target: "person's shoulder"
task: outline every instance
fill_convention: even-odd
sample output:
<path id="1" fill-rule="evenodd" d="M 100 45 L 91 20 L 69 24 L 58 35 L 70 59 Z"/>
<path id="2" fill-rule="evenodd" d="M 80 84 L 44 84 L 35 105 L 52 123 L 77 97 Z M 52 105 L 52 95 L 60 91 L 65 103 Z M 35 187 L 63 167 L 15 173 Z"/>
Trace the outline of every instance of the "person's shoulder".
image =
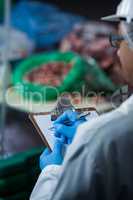
<path id="1" fill-rule="evenodd" d="M 109 151 L 116 148 L 117 150 L 120 149 L 128 149 L 132 147 L 133 145 L 133 117 L 133 113 L 129 113 L 125 114 L 120 114 L 116 119 L 115 117 L 113 118 L 100 129 L 98 135 L 97 140 L 100 140 L 101 137 L 101 148 L 103 148 Z"/>
<path id="2" fill-rule="evenodd" d="M 129 140 L 132 141 L 133 139 L 133 116 L 133 112 L 122 113 L 120 108 L 114 111 L 104 115 L 100 117 L 95 121 L 92 122 L 91 126 L 90 126 L 88 121 L 88 128 L 86 123 L 84 126 L 80 127 L 80 132 L 82 127 L 82 132 L 84 129 L 84 137 L 84 141 L 86 144 L 87 147 L 90 142 L 91 142 L 99 144 L 105 144 L 110 145 L 108 144 L 116 143 L 118 146 L 122 141 L 123 145 L 128 145 Z M 86 141 L 85 139 L 86 137 Z"/>
<path id="3" fill-rule="evenodd" d="M 133 132 L 133 111 L 129 112 L 128 113 L 129 109 L 131 110 L 128 105 L 129 105 L 127 101 L 125 104 L 123 104 L 120 108 L 96 118 L 96 119 L 91 120 L 86 122 L 79 127 L 76 135 L 74 139 L 73 143 L 69 149 L 69 158 L 73 155 L 77 155 L 77 152 L 83 152 L 87 151 L 99 152 L 101 148 L 105 147 L 109 148 L 112 144 L 121 145 L 121 144 L 127 146 L 130 139 L 131 142 L 133 139 L 133 134 L 130 133 Z M 128 112 L 123 112 L 123 105 L 126 110 Z"/>
<path id="4" fill-rule="evenodd" d="M 119 111 L 115 110 L 115 111 L 110 112 L 102 115 L 102 116 L 97 117 L 97 118 L 90 121 L 88 121 L 80 126 L 77 133 L 76 137 L 78 138 L 79 137 L 81 141 L 85 142 L 86 143 L 90 142 L 91 139 L 96 138 L 101 138 L 105 137 L 109 134 L 112 133 L 112 136 L 114 132 L 117 132 L 113 129 L 119 129 L 120 131 L 119 126 L 122 121 L 122 125 L 123 124 L 124 118 Z"/>

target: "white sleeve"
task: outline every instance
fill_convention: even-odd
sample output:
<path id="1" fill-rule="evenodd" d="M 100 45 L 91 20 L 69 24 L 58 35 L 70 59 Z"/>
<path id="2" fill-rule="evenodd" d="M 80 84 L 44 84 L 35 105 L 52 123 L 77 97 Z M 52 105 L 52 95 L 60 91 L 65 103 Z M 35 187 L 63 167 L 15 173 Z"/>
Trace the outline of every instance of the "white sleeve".
<path id="1" fill-rule="evenodd" d="M 51 199 L 51 197 L 53 194 L 55 188 L 57 184 L 59 176 L 60 176 L 62 170 L 62 166 L 56 165 L 50 165 L 43 169 L 43 170 L 40 175 L 34 188 L 30 197 L 30 200 L 45 200 L 43 199 L 47 200 Z"/>

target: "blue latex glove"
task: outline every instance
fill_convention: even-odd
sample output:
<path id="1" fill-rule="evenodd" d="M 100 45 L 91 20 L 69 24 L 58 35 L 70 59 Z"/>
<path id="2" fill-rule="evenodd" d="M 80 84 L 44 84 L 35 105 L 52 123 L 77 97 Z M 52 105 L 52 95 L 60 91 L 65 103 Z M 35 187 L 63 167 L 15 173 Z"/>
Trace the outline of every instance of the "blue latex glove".
<path id="1" fill-rule="evenodd" d="M 52 152 L 51 152 L 47 147 L 41 155 L 40 158 L 40 169 L 42 170 L 48 165 L 53 165 L 53 164 L 57 165 L 61 165 L 63 161 L 63 157 L 62 152 L 63 143 L 61 141 L 57 141 L 55 144 L 54 148 Z"/>
<path id="2" fill-rule="evenodd" d="M 83 118 L 79 120 L 77 120 L 78 116 L 78 113 L 70 110 L 65 112 L 54 122 L 55 134 L 56 137 L 61 137 L 63 136 L 67 138 L 69 144 L 70 143 L 71 143 L 74 136 L 78 127 L 81 123 L 85 122 L 86 120 L 87 119 Z M 70 123 L 68 126 L 67 124 L 66 126 L 65 121 L 69 121 Z"/>

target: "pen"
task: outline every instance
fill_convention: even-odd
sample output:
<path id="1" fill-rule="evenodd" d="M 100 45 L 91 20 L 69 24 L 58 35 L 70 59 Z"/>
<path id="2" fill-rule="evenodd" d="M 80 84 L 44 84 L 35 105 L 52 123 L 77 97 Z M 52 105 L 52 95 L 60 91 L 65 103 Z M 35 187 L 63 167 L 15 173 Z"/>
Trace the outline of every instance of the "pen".
<path id="1" fill-rule="evenodd" d="M 86 113 L 88 114 L 80 114 L 77 118 L 77 120 L 80 120 L 90 115 L 90 112 Z M 69 121 L 67 120 L 63 122 L 65 123 L 64 124 L 68 126 L 71 126 L 73 124 Z M 51 127 L 47 130 L 51 130 L 51 131 L 56 129 L 53 127 Z"/>

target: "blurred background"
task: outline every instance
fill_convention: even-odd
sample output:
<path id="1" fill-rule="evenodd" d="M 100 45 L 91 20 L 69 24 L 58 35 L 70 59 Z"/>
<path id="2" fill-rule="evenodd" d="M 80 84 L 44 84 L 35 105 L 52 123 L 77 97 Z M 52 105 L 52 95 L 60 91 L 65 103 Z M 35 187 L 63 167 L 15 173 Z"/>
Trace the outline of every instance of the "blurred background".
<path id="1" fill-rule="evenodd" d="M 55 87 L 60 95 L 65 92 L 69 93 L 73 104 L 78 107 L 87 106 L 80 100 L 86 98 L 89 90 L 98 95 L 90 95 L 86 104 L 95 106 L 101 113 L 111 109 L 110 100 L 110 96 L 122 86 L 124 85 L 119 69 L 119 61 L 116 55 L 116 51 L 111 47 L 108 38 L 110 34 L 117 32 L 117 24 L 115 25 L 100 22 L 101 17 L 114 13 L 120 0 L 96 0 L 78 0 L 74 1 L 68 0 L 49 0 L 45 1 L 23 0 L 0 0 L 0 92 L 1 110 L 0 115 L 1 119 L 0 124 L 0 150 L 1 154 L 0 165 L 0 199 L 24 199 L 29 199 L 29 195 L 39 173 L 38 158 L 44 147 L 44 145 L 39 135 L 33 126 L 29 119 L 29 114 L 41 112 L 50 111 L 54 108 L 57 98 L 57 94 L 49 88 L 52 86 Z M 82 98 L 75 97 L 73 92 L 78 92 Z M 30 96 L 31 92 L 40 94 L 42 98 L 37 94 Z M 85 85 L 85 91 L 83 95 L 82 90 Z M 122 100 L 118 98 L 119 104 Z M 45 102 L 44 99 L 44 90 L 45 92 Z"/>

